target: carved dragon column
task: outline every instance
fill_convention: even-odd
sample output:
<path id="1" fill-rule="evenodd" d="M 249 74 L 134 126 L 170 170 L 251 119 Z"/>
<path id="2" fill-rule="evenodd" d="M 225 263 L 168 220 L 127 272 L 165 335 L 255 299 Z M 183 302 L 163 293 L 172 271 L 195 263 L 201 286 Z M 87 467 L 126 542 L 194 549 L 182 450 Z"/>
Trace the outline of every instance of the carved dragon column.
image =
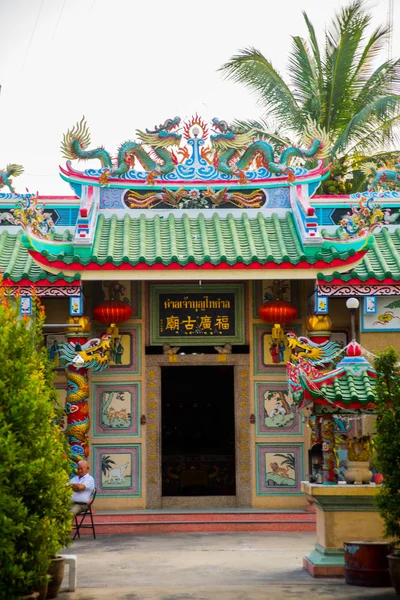
<path id="1" fill-rule="evenodd" d="M 87 317 L 72 317 L 67 321 L 71 324 L 70 331 L 67 335 L 67 342 L 59 346 L 60 358 L 65 360 L 65 370 L 67 381 L 67 394 L 66 405 L 67 423 L 66 434 L 70 448 L 74 473 L 78 462 L 89 458 L 89 431 L 90 427 L 89 408 L 89 393 L 88 374 L 89 370 L 98 371 L 104 370 L 109 365 L 109 351 L 111 344 L 111 339 L 109 335 L 89 340 L 90 322 Z"/>
<path id="2" fill-rule="evenodd" d="M 322 443 L 323 459 L 323 483 L 327 485 L 336 484 L 338 479 L 335 450 L 334 423 L 334 417 L 328 414 L 326 415 L 316 415 L 315 426 L 315 432 L 319 438 L 317 442 Z M 317 344 L 322 344 L 326 343 L 330 340 L 332 333 L 332 322 L 328 314 L 312 314 L 307 321 L 307 328 L 310 339 Z M 321 370 L 329 367 L 329 362 L 320 366 Z"/>

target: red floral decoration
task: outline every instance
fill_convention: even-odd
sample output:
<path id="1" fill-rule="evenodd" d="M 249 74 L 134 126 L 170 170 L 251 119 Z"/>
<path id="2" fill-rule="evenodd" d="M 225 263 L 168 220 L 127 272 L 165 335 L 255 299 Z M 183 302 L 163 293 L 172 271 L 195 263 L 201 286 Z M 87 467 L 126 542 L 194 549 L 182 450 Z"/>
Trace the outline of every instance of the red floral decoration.
<path id="1" fill-rule="evenodd" d="M 361 356 L 362 352 L 362 348 L 359 344 L 355 342 L 352 342 L 348 345 L 347 350 L 347 356 L 352 357 L 357 357 Z"/>

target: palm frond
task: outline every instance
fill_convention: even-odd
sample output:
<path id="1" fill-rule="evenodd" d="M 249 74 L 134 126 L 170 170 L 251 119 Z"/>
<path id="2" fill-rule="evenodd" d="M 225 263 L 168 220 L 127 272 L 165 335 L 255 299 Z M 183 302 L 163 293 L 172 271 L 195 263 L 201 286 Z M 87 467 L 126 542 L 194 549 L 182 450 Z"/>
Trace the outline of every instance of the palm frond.
<path id="1" fill-rule="evenodd" d="M 382 136 L 382 132 L 388 129 L 392 132 L 391 137 L 391 143 L 400 143 L 400 137 L 396 126 L 400 121 L 400 114 L 398 114 L 393 117 L 375 125 L 371 127 L 370 125 L 366 128 L 362 130 L 358 136 L 352 136 L 355 138 L 354 143 L 351 147 L 347 149 L 346 154 L 349 157 L 358 155 L 361 153 L 365 154 L 365 152 L 377 154 L 374 151 L 382 145 L 382 139 L 385 135 Z M 395 152 L 395 150 L 389 150 L 389 153 Z"/>
<path id="2" fill-rule="evenodd" d="M 371 155 L 356 155 L 350 159 L 349 163 L 353 169 L 361 168 L 363 164 L 372 163 L 378 163 L 380 164 L 388 162 L 394 163 L 398 162 L 398 159 L 400 155 L 400 150 L 387 151 L 379 152 Z"/>
<path id="3" fill-rule="evenodd" d="M 318 83 L 319 95 L 322 96 L 323 84 L 323 66 L 319 47 L 314 28 L 307 15 L 303 10 L 303 17 L 305 21 L 308 30 L 310 42 L 310 46 L 312 51 L 316 68 L 317 79 Z"/>
<path id="4" fill-rule="evenodd" d="M 290 145 L 291 141 L 278 126 L 275 126 L 264 119 L 258 120 L 234 120 L 233 124 L 239 128 L 249 129 L 255 132 L 260 138 L 273 143 L 278 143 L 284 146 Z"/>
<path id="5" fill-rule="evenodd" d="M 360 89 L 354 100 L 354 110 L 357 111 L 362 107 L 385 95 L 395 94 L 400 95 L 400 59 L 389 61 L 387 61 L 375 69 L 368 79 L 363 80 L 363 85 Z"/>
<path id="6" fill-rule="evenodd" d="M 365 14 L 362 0 L 355 0 L 348 6 L 343 8 L 335 17 L 330 28 L 326 33 L 325 81 L 326 85 L 326 107 L 324 125 L 327 130 L 336 129 L 340 126 L 340 121 L 346 120 L 352 113 L 351 90 L 351 82 L 355 68 L 359 61 L 359 49 L 364 32 L 371 18 Z"/>
<path id="7" fill-rule="evenodd" d="M 289 70 L 294 91 L 293 94 L 298 105 L 302 107 L 303 112 L 317 122 L 320 122 L 321 116 L 321 104 L 317 68 L 306 41 L 297 35 L 292 38 L 292 48 L 289 57 Z"/>
<path id="8" fill-rule="evenodd" d="M 371 125 L 371 117 L 376 123 L 380 123 L 384 126 L 387 120 L 388 115 L 392 115 L 396 116 L 400 107 L 400 96 L 391 95 L 380 98 L 364 107 L 349 120 L 344 130 L 338 138 L 332 149 L 333 156 L 345 149 L 348 144 L 358 131 L 361 132 Z"/>
<path id="9" fill-rule="evenodd" d="M 388 27 L 386 25 L 377 27 L 370 37 L 365 45 L 354 71 L 352 84 L 358 80 L 361 76 L 364 79 L 369 77 L 372 67 L 384 45 L 387 39 L 389 31 Z"/>
<path id="10" fill-rule="evenodd" d="M 296 131 L 301 130 L 302 120 L 302 114 L 290 89 L 281 76 L 267 59 L 257 49 L 249 48 L 241 51 L 241 53 L 233 57 L 219 69 L 227 79 L 243 84 L 255 94 L 259 103 L 267 114 L 272 115 L 280 123 L 285 122 Z"/>
<path id="11" fill-rule="evenodd" d="M 283 465 L 287 465 L 294 470 L 295 470 L 295 465 L 296 461 L 295 460 L 295 456 L 291 454 L 287 454 L 275 453 L 274 456 L 279 457 L 284 459 L 281 464 Z"/>

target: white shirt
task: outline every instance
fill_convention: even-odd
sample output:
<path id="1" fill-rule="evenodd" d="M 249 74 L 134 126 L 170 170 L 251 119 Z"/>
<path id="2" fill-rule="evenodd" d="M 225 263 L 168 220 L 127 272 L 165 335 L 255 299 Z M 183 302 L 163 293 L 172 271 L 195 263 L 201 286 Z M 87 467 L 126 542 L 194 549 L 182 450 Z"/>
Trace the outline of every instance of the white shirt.
<path id="1" fill-rule="evenodd" d="M 78 503 L 88 503 L 89 501 L 95 486 L 94 478 L 88 473 L 82 477 L 76 476 L 71 479 L 70 484 L 85 484 L 85 490 L 81 491 L 75 491 L 72 495 L 72 501 Z"/>

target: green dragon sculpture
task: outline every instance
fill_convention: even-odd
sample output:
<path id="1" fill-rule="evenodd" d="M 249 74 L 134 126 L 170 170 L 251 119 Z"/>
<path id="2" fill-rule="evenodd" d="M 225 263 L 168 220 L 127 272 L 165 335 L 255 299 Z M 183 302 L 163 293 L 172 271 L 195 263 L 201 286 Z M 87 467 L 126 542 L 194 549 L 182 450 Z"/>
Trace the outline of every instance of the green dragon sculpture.
<path id="1" fill-rule="evenodd" d="M 11 176 L 17 176 L 21 175 L 24 171 L 23 166 L 18 164 L 10 164 L 6 166 L 5 170 L 0 170 L 0 189 L 6 185 L 11 193 L 16 192 L 12 185 L 12 181 Z"/>
<path id="2" fill-rule="evenodd" d="M 221 173 L 238 175 L 242 184 L 246 182 L 244 171 L 254 159 L 261 159 L 259 164 L 275 175 L 287 175 L 290 182 L 294 180 L 294 173 L 288 168 L 292 158 L 326 158 L 329 154 L 330 144 L 328 134 L 311 121 L 308 122 L 307 130 L 304 136 L 304 143 L 308 144 L 309 148 L 288 147 L 280 154 L 279 162 L 275 162 L 275 155 L 273 147 L 262 139 L 254 139 L 263 133 L 253 129 L 242 131 L 224 121 L 213 118 L 212 121 L 216 135 L 211 135 L 210 139 L 215 152 L 214 159 L 214 165 Z M 240 150 L 245 148 L 243 153 L 237 160 Z"/>
<path id="3" fill-rule="evenodd" d="M 370 185 L 369 191 L 373 191 L 380 188 L 385 189 L 389 189 L 388 183 L 390 183 L 394 186 L 400 186 L 400 158 L 399 156 L 397 164 L 394 165 L 394 169 L 378 169 L 375 163 L 370 162 L 364 164 L 361 168 L 362 172 L 368 177 L 372 175 L 373 179 Z"/>
<path id="4" fill-rule="evenodd" d="M 99 159 L 102 166 L 105 170 L 100 177 L 99 182 L 106 185 L 109 178 L 116 177 L 124 174 L 134 167 L 136 158 L 148 173 L 147 182 L 151 186 L 157 176 L 170 173 L 174 169 L 177 162 L 175 157 L 167 148 L 175 146 L 179 146 L 182 136 L 171 131 L 180 125 L 180 118 L 167 119 L 164 123 L 151 130 L 146 129 L 146 131 L 136 130 L 137 135 L 141 143 L 130 141 L 124 142 L 119 148 L 115 166 L 109 152 L 103 146 L 92 150 L 86 150 L 90 144 L 90 133 L 84 116 L 81 121 L 64 135 L 61 147 L 63 156 L 70 160 L 76 159 L 80 160 Z M 150 153 L 144 149 L 142 144 L 151 147 Z"/>

